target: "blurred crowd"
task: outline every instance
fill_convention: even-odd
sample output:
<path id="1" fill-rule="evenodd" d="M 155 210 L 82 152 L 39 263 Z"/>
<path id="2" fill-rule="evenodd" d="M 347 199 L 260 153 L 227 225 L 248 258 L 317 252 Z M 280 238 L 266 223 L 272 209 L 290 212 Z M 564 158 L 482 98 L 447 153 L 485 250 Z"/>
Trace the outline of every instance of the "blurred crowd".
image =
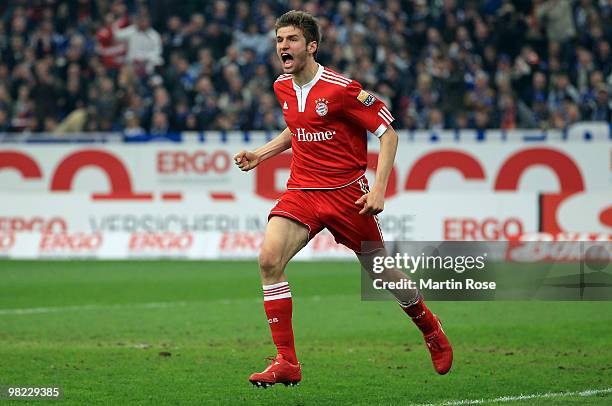
<path id="1" fill-rule="evenodd" d="M 395 128 L 419 129 L 466 128 L 564 128 L 578 121 L 611 121 L 612 57 L 612 0 L 521 0 L 517 1 L 405 0 L 310 1 L 288 0 L 253 1 L 141 0 L 10 0 L 0 2 L 0 132 L 44 131 L 61 133 L 81 131 L 122 131 L 129 135 L 199 130 L 276 130 L 284 128 L 282 113 L 273 94 L 272 83 L 281 72 L 275 52 L 275 19 L 289 9 L 302 9 L 318 17 L 323 30 L 317 60 L 324 65 L 361 82 L 388 105 L 396 118 Z"/>

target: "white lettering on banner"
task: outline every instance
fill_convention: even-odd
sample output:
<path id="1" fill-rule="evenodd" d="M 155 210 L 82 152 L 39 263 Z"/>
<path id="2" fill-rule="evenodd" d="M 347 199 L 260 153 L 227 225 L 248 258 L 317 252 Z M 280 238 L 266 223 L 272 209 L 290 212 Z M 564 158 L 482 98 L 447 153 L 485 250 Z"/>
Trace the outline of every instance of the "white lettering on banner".
<path id="1" fill-rule="evenodd" d="M 132 252 L 145 252 L 150 251 L 163 253 L 180 252 L 185 252 L 192 248 L 194 239 L 192 233 L 185 233 L 177 234 L 170 232 L 164 233 L 133 233 L 130 238 L 129 243 L 129 250 Z"/>
<path id="2" fill-rule="evenodd" d="M 352 253 L 352 250 L 336 242 L 332 234 L 328 233 L 320 233 L 312 239 L 311 243 L 312 245 L 312 253 L 316 255 L 317 254 L 331 253 L 338 252 L 345 252 Z"/>
<path id="3" fill-rule="evenodd" d="M 378 217 L 381 229 L 386 233 L 393 235 L 393 239 L 398 240 L 412 240 L 414 237 L 414 215 L 398 215 L 391 213 L 383 212 L 384 214 Z"/>
<path id="4" fill-rule="evenodd" d="M 49 251 L 53 254 L 64 252 L 66 256 L 80 253 L 71 249 L 95 248 L 95 244 L 87 244 L 87 239 L 77 233 L 88 235 L 102 234 L 108 239 L 95 255 L 126 257 L 135 253 L 129 249 L 131 237 L 133 248 L 141 246 L 143 255 L 155 254 L 157 249 L 175 250 L 161 252 L 192 258 L 257 258 L 263 239 L 266 215 L 273 204 L 251 193 L 237 193 L 236 201 L 211 201 L 205 193 L 185 193 L 183 201 L 170 203 L 133 201 L 127 202 L 103 202 L 92 200 L 88 193 L 71 193 L 57 194 L 13 193 L 0 195 L 0 212 L 7 218 L 62 218 L 70 228 L 64 233 L 51 233 L 43 239 L 43 249 L 39 250 L 40 238 L 35 231 L 28 233 L 15 232 L 17 242 L 9 255 L 16 255 L 16 251 L 35 257 Z M 385 239 L 389 241 L 408 240 L 439 241 L 444 239 L 444 223 L 447 219 L 447 239 L 506 239 L 513 236 L 538 231 L 538 199 L 535 193 L 440 194 L 428 193 L 407 193 L 386 201 L 385 211 L 379 216 Z M 322 232 L 309 243 L 303 255 L 303 259 L 353 257 L 343 246 L 338 246 L 331 235 Z M 171 235 L 180 236 L 185 233 L 193 234 L 192 246 L 185 252 L 177 250 L 186 243 L 186 238 L 176 241 Z M 133 233 L 145 234 L 150 233 L 157 237 L 132 236 Z M 43 200 L 45 205 L 31 204 Z"/>
<path id="5" fill-rule="evenodd" d="M 157 172 L 162 175 L 175 174 L 189 174 L 193 173 L 199 175 L 211 173 L 218 175 L 226 172 L 230 169 L 232 160 L 228 151 L 222 150 L 216 150 L 212 153 L 205 151 L 199 150 L 195 151 L 157 151 Z"/>
<path id="6" fill-rule="evenodd" d="M 543 232 L 537 233 L 527 233 L 520 236 L 519 240 L 522 241 L 584 241 L 588 242 L 599 241 L 612 241 L 612 233 L 603 233 L 571 232 L 563 232 L 554 234 Z"/>
<path id="7" fill-rule="evenodd" d="M 35 231 L 38 232 L 66 232 L 68 228 L 66 220 L 64 218 L 54 217 L 46 219 L 46 218 L 36 216 L 32 217 L 15 216 L 13 217 L 0 217 L 0 231 L 29 232 Z"/>
<path id="8" fill-rule="evenodd" d="M 153 214 L 149 215 L 140 215 L 117 214 L 98 217 L 89 217 L 90 228 L 95 231 L 113 231 L 136 232 L 142 231 L 151 232 L 159 232 L 172 231 L 176 232 L 187 231 L 232 231 L 240 228 L 240 217 L 233 215 L 222 214 L 208 215 L 157 215 Z"/>
<path id="9" fill-rule="evenodd" d="M 297 135 L 293 133 L 291 134 L 295 137 L 297 137 L 297 141 L 302 142 L 314 142 L 327 141 L 332 139 L 336 132 L 328 130 L 327 131 L 311 132 L 306 131 L 306 129 L 302 128 L 297 128 Z"/>
<path id="10" fill-rule="evenodd" d="M 219 244 L 219 254 L 237 253 L 252 253 L 257 255 L 263 242 L 264 232 L 228 232 L 222 234 Z"/>
<path id="11" fill-rule="evenodd" d="M 517 239 L 523 234 L 524 227 L 522 221 L 518 218 L 511 217 L 502 220 L 491 217 L 480 220 L 473 218 L 445 218 L 443 222 L 443 240 L 474 241 L 493 241 Z"/>
<path id="12" fill-rule="evenodd" d="M 73 233 L 43 233 L 40 240 L 39 249 L 39 253 L 72 253 L 76 254 L 86 252 L 95 253 L 101 246 L 103 242 L 103 235 L 100 233 L 90 233 L 77 232 Z"/>
<path id="13" fill-rule="evenodd" d="M 0 252 L 6 252 L 10 250 L 15 244 L 15 234 L 11 232 L 7 233 L 3 232 L 0 232 Z"/>
<path id="14" fill-rule="evenodd" d="M 506 260 L 520 262 L 538 262 L 542 261 L 563 262 L 578 262 L 583 260 L 590 261 L 603 261 L 608 264 L 612 255 L 612 244 L 607 244 L 593 245 L 584 250 L 583 242 L 577 241 L 573 241 L 569 242 L 565 241 L 537 241 L 533 242 L 515 241 L 510 241 L 507 246 L 506 253 Z"/>

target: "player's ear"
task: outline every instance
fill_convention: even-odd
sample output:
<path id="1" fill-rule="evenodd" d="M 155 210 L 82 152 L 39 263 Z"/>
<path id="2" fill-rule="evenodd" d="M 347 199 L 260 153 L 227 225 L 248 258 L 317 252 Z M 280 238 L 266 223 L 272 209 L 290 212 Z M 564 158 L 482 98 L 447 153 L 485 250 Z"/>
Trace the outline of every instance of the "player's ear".
<path id="1" fill-rule="evenodd" d="M 314 55 L 316 52 L 318 48 L 318 44 L 316 41 L 312 41 L 308 44 L 307 49 L 308 53 Z"/>

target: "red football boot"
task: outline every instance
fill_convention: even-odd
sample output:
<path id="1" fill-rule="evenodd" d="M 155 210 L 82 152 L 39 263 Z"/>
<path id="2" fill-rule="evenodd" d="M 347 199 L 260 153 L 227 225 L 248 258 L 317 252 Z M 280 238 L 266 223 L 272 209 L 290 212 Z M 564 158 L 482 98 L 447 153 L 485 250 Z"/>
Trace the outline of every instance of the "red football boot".
<path id="1" fill-rule="evenodd" d="M 255 373 L 250 376 L 249 380 L 254 386 L 266 388 L 280 382 L 286 386 L 296 386 L 301 380 L 301 367 L 299 363 L 293 364 L 284 359 L 283 355 L 279 354 L 275 357 L 267 357 L 272 362 L 265 370 L 260 373 Z"/>
<path id="2" fill-rule="evenodd" d="M 446 374 L 451 369 L 453 358 L 453 353 L 452 348 L 437 316 L 433 315 L 434 318 L 437 325 L 436 329 L 431 333 L 424 335 L 425 342 L 431 355 L 432 360 L 435 370 L 442 375 Z"/>

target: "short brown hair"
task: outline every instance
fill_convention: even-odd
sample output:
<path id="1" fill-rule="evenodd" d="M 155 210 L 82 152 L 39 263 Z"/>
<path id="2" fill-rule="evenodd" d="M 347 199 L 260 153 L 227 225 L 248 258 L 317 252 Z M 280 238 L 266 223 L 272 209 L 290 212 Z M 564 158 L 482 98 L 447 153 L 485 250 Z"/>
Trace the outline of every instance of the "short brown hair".
<path id="1" fill-rule="evenodd" d="M 302 31 L 306 40 L 306 45 L 313 41 L 316 41 L 317 45 L 317 50 L 320 43 L 320 27 L 318 21 L 313 16 L 308 13 L 303 11 L 291 10 L 278 18 L 276 22 L 275 31 L 281 28 L 289 26 L 294 26 Z M 315 55 L 316 57 L 316 50 Z"/>

